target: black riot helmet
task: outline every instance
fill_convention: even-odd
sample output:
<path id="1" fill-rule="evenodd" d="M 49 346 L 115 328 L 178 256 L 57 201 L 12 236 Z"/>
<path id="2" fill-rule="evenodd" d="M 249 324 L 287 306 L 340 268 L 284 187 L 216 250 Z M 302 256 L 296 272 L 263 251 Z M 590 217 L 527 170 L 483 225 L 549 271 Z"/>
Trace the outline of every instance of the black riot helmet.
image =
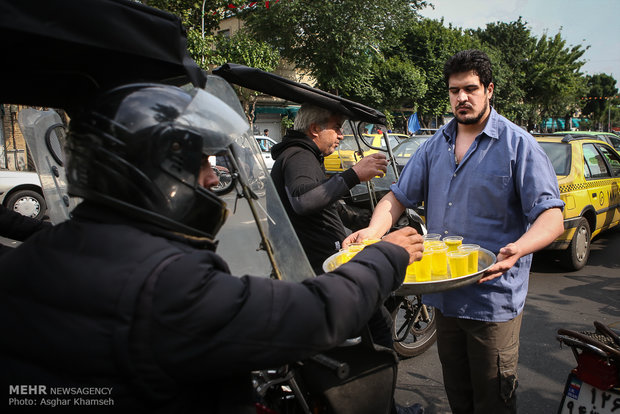
<path id="1" fill-rule="evenodd" d="M 130 84 L 105 92 L 71 121 L 66 145 L 68 190 L 70 194 L 111 207 L 133 218 L 150 223 L 165 229 L 192 236 L 214 238 L 227 216 L 226 204 L 213 192 L 197 184 L 201 167 L 208 156 L 219 155 L 230 157 L 229 165 L 236 165 L 231 148 L 236 139 L 247 132 L 248 122 L 219 98 L 201 89 L 184 90 L 174 86 L 155 84 Z"/>

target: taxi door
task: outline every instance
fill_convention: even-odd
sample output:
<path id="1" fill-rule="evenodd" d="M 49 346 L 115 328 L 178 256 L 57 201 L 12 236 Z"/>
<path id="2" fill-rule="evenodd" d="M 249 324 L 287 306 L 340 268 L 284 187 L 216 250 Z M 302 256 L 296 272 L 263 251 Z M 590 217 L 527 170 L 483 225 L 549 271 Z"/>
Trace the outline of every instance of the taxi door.
<path id="1" fill-rule="evenodd" d="M 611 178 L 610 179 L 609 190 L 607 194 L 609 202 L 609 208 L 614 211 L 614 221 L 620 225 L 620 154 L 610 148 L 609 146 L 596 144 L 597 148 L 601 153 L 608 167 Z"/>
<path id="2" fill-rule="evenodd" d="M 592 230 L 593 235 L 616 224 L 620 219 L 620 214 L 618 211 L 618 187 L 620 168 L 620 160 L 618 156 L 610 151 L 604 146 L 600 144 L 588 143 L 583 143 L 583 149 L 584 161 L 586 168 L 584 174 L 588 182 L 587 187 L 591 204 L 596 209 L 597 219 L 596 228 Z M 615 166 L 615 177 L 612 176 L 612 166 Z M 608 159 L 616 162 L 619 164 L 612 164 Z"/>

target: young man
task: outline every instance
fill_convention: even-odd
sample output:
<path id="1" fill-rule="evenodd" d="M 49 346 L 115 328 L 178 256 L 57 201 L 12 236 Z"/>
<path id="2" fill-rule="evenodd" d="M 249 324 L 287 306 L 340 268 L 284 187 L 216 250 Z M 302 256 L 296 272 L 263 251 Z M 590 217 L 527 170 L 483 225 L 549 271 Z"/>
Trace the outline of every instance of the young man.
<path id="1" fill-rule="evenodd" d="M 367 237 L 376 238 L 384 234 L 406 207 L 412 207 L 421 202 L 425 203 L 427 228 L 430 233 L 464 236 L 463 242 L 476 244 L 497 254 L 497 261 L 476 284 L 440 293 L 425 295 L 423 301 L 437 309 L 438 348 L 443 370 L 445 387 L 453 413 L 516 413 L 517 363 L 521 317 L 527 292 L 532 253 L 546 246 L 563 232 L 562 208 L 556 176 L 547 156 L 530 134 L 498 114 L 490 105 L 493 89 L 491 64 L 486 54 L 477 50 L 466 50 L 456 54 L 445 63 L 444 72 L 454 119 L 444 126 L 413 155 L 403 171 L 399 181 L 379 203 L 367 228 L 353 234 L 345 240 L 345 244 Z"/>

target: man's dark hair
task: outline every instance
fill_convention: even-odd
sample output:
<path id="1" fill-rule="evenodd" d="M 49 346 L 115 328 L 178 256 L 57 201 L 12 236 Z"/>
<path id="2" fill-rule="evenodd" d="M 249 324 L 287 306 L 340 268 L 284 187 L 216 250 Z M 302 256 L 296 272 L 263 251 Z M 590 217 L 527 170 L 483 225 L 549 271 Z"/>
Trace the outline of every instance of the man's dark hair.
<path id="1" fill-rule="evenodd" d="M 447 60 L 444 66 L 443 74 L 446 85 L 448 85 L 449 77 L 456 73 L 461 73 L 470 71 L 474 71 L 479 77 L 481 82 L 486 89 L 492 81 L 492 71 L 490 59 L 484 52 L 474 49 L 470 49 L 468 50 L 460 51 Z"/>

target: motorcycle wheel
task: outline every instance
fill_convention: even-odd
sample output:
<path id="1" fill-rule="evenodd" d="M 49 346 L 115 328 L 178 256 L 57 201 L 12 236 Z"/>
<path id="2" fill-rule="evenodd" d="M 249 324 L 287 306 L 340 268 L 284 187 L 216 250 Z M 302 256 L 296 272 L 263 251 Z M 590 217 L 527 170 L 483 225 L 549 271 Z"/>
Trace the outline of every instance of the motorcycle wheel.
<path id="1" fill-rule="evenodd" d="M 211 191 L 218 195 L 223 195 L 228 193 L 234 188 L 233 183 L 234 181 L 232 176 L 229 172 L 218 169 L 219 168 L 212 167 L 215 173 L 219 180 L 219 182 L 215 187 L 211 187 Z"/>
<path id="2" fill-rule="evenodd" d="M 393 326 L 392 331 L 394 342 L 393 347 L 397 354 L 403 359 L 413 357 L 421 354 L 434 344 L 436 340 L 436 325 L 435 312 L 434 308 L 422 304 L 421 300 L 421 296 L 412 295 L 403 298 L 398 307 L 392 311 Z M 422 305 L 426 307 L 429 316 L 426 320 L 421 309 Z"/>

